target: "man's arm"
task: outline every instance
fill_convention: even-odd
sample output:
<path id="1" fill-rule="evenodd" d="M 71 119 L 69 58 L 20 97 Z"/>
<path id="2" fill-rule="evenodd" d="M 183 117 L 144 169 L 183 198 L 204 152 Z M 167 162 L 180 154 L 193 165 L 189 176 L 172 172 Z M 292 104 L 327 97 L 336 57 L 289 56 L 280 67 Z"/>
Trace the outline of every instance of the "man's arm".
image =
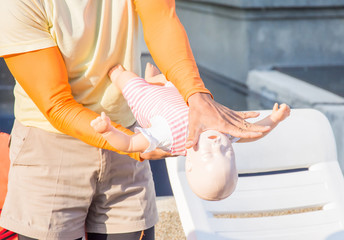
<path id="1" fill-rule="evenodd" d="M 160 70 L 166 78 L 174 84 L 180 92 L 186 102 L 191 95 L 197 92 L 201 92 L 210 94 L 209 90 L 205 88 L 204 84 L 200 77 L 198 69 L 192 53 L 188 38 L 184 28 L 178 18 L 175 11 L 175 4 L 174 0 L 135 0 L 136 9 L 140 17 L 142 23 L 145 42 L 155 62 Z"/>
<path id="2" fill-rule="evenodd" d="M 241 138 L 255 138 L 262 135 L 263 132 L 269 131 L 270 127 L 261 126 L 249 123 L 244 120 L 248 118 L 256 117 L 260 114 L 253 112 L 236 112 L 216 102 L 212 97 L 210 92 L 205 87 L 199 75 L 198 69 L 192 53 L 186 33 L 175 12 L 175 0 L 135 0 L 136 8 L 142 22 L 145 41 L 150 52 L 155 62 L 167 79 L 173 82 L 182 95 L 184 99 L 189 105 L 190 109 L 189 118 L 189 132 L 188 141 L 186 147 L 189 148 L 193 146 L 197 143 L 200 133 L 208 129 L 213 129 L 221 132 L 228 133 L 233 136 Z"/>
<path id="3" fill-rule="evenodd" d="M 101 135 L 95 132 L 90 125 L 91 120 L 95 119 L 99 115 L 76 102 L 72 96 L 65 65 L 62 57 L 57 47 L 52 47 L 36 51 L 7 56 L 4 57 L 5 61 L 14 77 L 29 96 L 48 120 L 55 128 L 64 133 L 79 139 L 87 143 L 96 147 L 107 149 L 118 152 L 122 154 L 126 154 L 137 160 L 141 160 L 139 153 L 126 153 L 118 151 L 104 140 Z M 129 135 L 133 134 L 131 131 L 118 124 L 112 123 L 113 126 Z"/>

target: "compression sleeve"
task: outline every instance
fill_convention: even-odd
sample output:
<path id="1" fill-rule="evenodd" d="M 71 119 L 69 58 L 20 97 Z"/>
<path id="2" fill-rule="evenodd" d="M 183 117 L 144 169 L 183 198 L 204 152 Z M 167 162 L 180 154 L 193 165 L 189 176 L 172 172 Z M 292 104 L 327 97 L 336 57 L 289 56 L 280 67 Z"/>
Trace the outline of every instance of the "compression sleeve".
<path id="1" fill-rule="evenodd" d="M 177 88 L 186 102 L 191 95 L 197 92 L 210 93 L 210 91 L 206 89 L 203 82 L 200 77 L 199 72 L 190 47 L 188 38 L 184 29 L 175 11 L 175 0 L 135 0 L 134 2 L 142 23 L 145 42 L 155 62 L 161 71 Z"/>
<path id="2" fill-rule="evenodd" d="M 93 146 L 118 152 L 118 153 L 128 155 L 137 160 L 141 160 L 138 153 L 125 153 L 117 150 L 110 145 L 100 134 L 96 133 L 89 123 L 99 115 L 76 102 L 72 95 L 71 88 L 68 82 L 68 74 L 62 57 L 57 47 L 52 47 L 44 49 L 15 55 L 5 56 L 4 58 L 11 72 L 14 77 L 44 115 L 47 119 L 57 130 L 81 140 Z M 133 134 L 131 131 L 116 123 L 111 123 L 114 127 L 130 135 Z"/>

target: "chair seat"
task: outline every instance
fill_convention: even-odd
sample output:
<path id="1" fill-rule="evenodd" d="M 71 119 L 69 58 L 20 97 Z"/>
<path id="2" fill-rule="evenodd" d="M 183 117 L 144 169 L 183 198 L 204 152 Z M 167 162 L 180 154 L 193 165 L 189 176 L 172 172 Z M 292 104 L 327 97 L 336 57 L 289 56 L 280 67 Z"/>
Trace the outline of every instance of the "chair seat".
<path id="1" fill-rule="evenodd" d="M 208 202 L 204 201 L 204 205 L 207 210 L 216 213 L 260 212 L 269 211 L 295 209 L 322 206 L 332 202 L 336 199 L 336 191 L 339 190 L 328 181 L 332 178 L 327 174 L 340 174 L 338 167 L 336 162 L 326 163 L 321 163 L 317 165 L 324 165 L 314 170 L 309 170 L 287 173 L 274 174 L 262 176 L 243 177 L 239 177 L 237 187 L 234 193 L 228 198 L 224 200 L 216 202 Z"/>

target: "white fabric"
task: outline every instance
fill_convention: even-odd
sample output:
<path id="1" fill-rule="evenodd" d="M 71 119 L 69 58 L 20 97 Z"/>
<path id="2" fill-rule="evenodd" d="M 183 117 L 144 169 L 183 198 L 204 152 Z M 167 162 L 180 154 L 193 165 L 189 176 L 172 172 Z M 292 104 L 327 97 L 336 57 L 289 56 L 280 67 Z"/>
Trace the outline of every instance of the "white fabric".
<path id="1" fill-rule="evenodd" d="M 159 148 L 165 151 L 170 151 L 173 141 L 173 139 L 171 131 L 167 121 L 164 117 L 160 116 L 155 116 L 150 120 L 151 124 L 151 128 L 145 128 L 137 127 L 135 128 L 135 132 L 140 132 L 146 137 L 150 144 L 150 145 L 144 152 L 144 153 L 153 151 L 157 148 Z"/>
<path id="2" fill-rule="evenodd" d="M 173 155 L 185 155 L 186 153 L 185 144 L 188 132 L 188 108 L 182 97 L 176 88 L 172 84 L 168 84 L 165 86 L 159 86 L 150 84 L 143 79 L 138 77 L 130 80 L 122 90 L 123 94 L 127 101 L 139 125 L 144 128 L 149 128 L 153 125 L 150 120 L 157 116 L 162 116 L 167 122 L 166 127 L 170 129 L 173 139 L 169 152 Z M 156 121 L 158 125 L 160 123 Z"/>
<path id="3" fill-rule="evenodd" d="M 159 148 L 165 151 L 170 151 L 173 141 L 173 136 L 167 121 L 164 117 L 160 116 L 155 116 L 150 120 L 151 124 L 151 127 L 149 128 L 136 127 L 134 132 L 141 132 L 146 138 L 149 142 L 150 144 L 148 148 L 143 152 L 145 153 L 150 152 L 156 149 L 157 148 Z M 240 138 L 238 138 L 234 137 L 229 134 L 225 134 L 231 141 L 233 143 L 237 142 Z"/>
<path id="4" fill-rule="evenodd" d="M 241 139 L 237 137 L 235 137 L 229 134 L 225 134 L 231 141 L 233 143 L 237 142 L 237 141 Z"/>

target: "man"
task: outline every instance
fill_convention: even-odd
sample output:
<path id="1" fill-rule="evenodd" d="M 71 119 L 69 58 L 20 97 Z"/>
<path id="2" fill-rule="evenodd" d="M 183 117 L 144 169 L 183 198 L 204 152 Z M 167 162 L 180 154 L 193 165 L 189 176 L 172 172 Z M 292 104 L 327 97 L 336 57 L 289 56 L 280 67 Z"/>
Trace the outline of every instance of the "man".
<path id="1" fill-rule="evenodd" d="M 3 0 L 0 4 L 0 54 L 5 60 L 17 83 L 15 87 L 15 121 L 10 149 L 12 157 L 8 193 L 0 221 L 1 226 L 19 233 L 21 239 L 80 239 L 86 230 L 89 239 L 154 239 L 154 226 L 157 221 L 154 187 L 148 162 L 143 159 L 158 159 L 169 155 L 160 149 L 146 154 L 132 153 L 126 154 L 115 149 L 90 127 L 90 122 L 103 111 L 108 114 L 114 127 L 131 135 L 135 120 L 120 93 L 115 94 L 107 76 L 108 69 L 115 64 L 121 64 L 127 69 L 139 74 L 138 15 L 142 22 L 146 43 L 157 65 L 167 78 L 175 84 L 190 108 L 190 124 L 187 148 L 196 144 L 199 134 L 206 129 L 213 129 L 243 138 L 259 136 L 270 128 L 251 125 L 243 120 L 249 117 L 256 117 L 257 113 L 243 113 L 235 112 L 215 102 L 201 80 L 184 29 L 176 16 L 174 0 L 105 0 L 101 1 L 83 0 Z"/>

